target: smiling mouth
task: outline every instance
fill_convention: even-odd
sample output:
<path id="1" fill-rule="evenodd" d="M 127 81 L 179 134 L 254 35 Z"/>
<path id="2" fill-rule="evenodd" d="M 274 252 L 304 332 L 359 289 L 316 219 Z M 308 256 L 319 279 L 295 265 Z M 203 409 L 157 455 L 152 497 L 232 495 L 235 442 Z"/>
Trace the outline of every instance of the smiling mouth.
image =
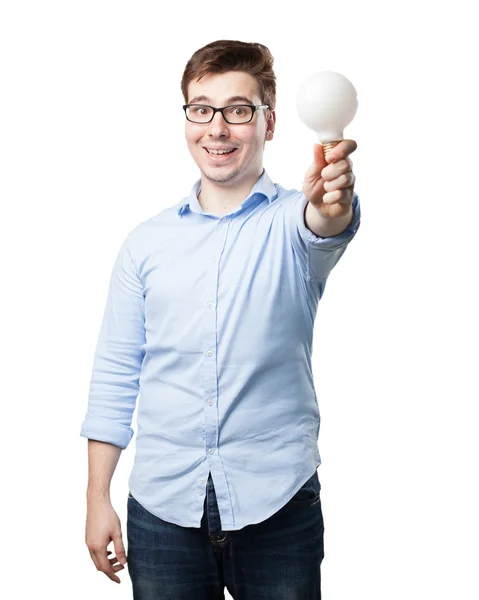
<path id="1" fill-rule="evenodd" d="M 237 149 L 236 148 L 229 151 L 220 151 L 219 153 L 215 153 L 211 152 L 206 148 L 204 148 L 204 149 L 208 155 L 209 156 L 215 159 L 220 159 L 226 157 L 228 157 L 235 153 Z"/>

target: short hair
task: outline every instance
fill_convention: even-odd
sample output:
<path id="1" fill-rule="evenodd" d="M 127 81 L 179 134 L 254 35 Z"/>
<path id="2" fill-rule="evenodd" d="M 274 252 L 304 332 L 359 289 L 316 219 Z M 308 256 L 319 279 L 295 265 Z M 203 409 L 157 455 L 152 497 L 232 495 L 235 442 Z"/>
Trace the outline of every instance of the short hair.
<path id="1" fill-rule="evenodd" d="M 275 109 L 276 95 L 276 78 L 273 69 L 273 57 L 269 49 L 264 44 L 244 42 L 235 40 L 219 40 L 208 44 L 196 51 L 189 60 L 185 68 L 181 82 L 181 89 L 185 102 L 188 103 L 188 85 L 193 80 L 199 80 L 205 75 L 215 73 L 223 73 L 229 71 L 244 71 L 255 77 L 259 85 L 259 92 L 263 103 L 268 105 L 271 111 Z"/>

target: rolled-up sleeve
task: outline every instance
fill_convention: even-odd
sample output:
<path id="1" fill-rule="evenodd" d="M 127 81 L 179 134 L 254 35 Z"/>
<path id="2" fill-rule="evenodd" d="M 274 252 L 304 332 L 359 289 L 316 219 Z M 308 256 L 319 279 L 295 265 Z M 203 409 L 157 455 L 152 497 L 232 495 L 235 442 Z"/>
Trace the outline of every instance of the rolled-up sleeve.
<path id="1" fill-rule="evenodd" d="M 143 287 L 133 258 L 128 247 L 129 236 L 127 236 L 120 249 L 113 266 L 106 303 L 94 357 L 89 392 L 87 413 L 81 427 L 80 436 L 110 443 L 126 449 L 134 433 L 131 424 L 139 390 L 139 383 L 145 343 L 145 328 Z"/>
<path id="2" fill-rule="evenodd" d="M 306 279 L 315 282 L 325 283 L 330 273 L 345 251 L 349 243 L 357 233 L 360 225 L 360 207 L 358 194 L 354 194 L 353 201 L 353 217 L 349 226 L 341 233 L 335 236 L 322 238 L 315 235 L 311 230 L 306 227 L 304 213 L 308 201 L 302 192 L 298 192 L 288 205 L 289 221 L 289 228 L 291 235 L 291 240 L 302 271 Z"/>

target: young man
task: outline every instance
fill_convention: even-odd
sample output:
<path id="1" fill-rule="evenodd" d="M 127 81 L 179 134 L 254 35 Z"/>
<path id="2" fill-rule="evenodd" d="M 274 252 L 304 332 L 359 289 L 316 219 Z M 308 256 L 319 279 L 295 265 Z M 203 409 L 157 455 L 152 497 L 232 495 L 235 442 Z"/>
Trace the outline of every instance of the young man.
<path id="1" fill-rule="evenodd" d="M 132 439 L 131 421 L 140 387 L 135 463 L 129 480 L 128 511 L 128 565 L 135 599 L 164 597 L 201 600 L 223 598 L 225 585 L 234 599 L 320 599 L 320 565 L 323 558 L 323 524 L 317 468 L 321 463 L 317 443 L 320 420 L 311 367 L 312 334 L 316 310 L 330 272 L 359 228 L 360 212 L 349 155 L 357 148 L 353 140 L 343 140 L 324 160 L 321 146 L 317 144 L 301 190 L 287 190 L 271 181 L 263 167 L 264 144 L 273 138 L 276 120 L 273 57 L 262 44 L 220 40 L 197 50 L 188 63 L 182 78 L 186 143 L 202 175 L 186 198 L 135 227 L 126 238 L 116 259 L 94 361 L 88 409 L 80 434 L 89 439 L 86 542 L 95 565 L 115 582 L 126 561 L 120 522 L 110 502 L 109 485 L 120 454 Z M 107 545 L 113 540 L 116 557 L 108 558 Z"/>

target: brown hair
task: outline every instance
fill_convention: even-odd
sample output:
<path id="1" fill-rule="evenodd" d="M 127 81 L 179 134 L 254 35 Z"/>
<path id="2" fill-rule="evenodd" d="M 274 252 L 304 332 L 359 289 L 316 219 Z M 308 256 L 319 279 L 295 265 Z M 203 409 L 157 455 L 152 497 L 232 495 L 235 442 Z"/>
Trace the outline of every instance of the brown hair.
<path id="1" fill-rule="evenodd" d="M 219 40 L 208 44 L 195 52 L 188 61 L 181 80 L 181 89 L 185 102 L 188 103 L 188 85 L 193 80 L 199 80 L 204 76 L 211 73 L 223 73 L 229 71 L 244 71 L 255 77 L 259 84 L 259 91 L 263 103 L 269 105 L 271 111 L 275 109 L 276 95 L 276 79 L 273 69 L 273 56 L 267 47 L 259 43 L 251 43 L 233 40 Z"/>

